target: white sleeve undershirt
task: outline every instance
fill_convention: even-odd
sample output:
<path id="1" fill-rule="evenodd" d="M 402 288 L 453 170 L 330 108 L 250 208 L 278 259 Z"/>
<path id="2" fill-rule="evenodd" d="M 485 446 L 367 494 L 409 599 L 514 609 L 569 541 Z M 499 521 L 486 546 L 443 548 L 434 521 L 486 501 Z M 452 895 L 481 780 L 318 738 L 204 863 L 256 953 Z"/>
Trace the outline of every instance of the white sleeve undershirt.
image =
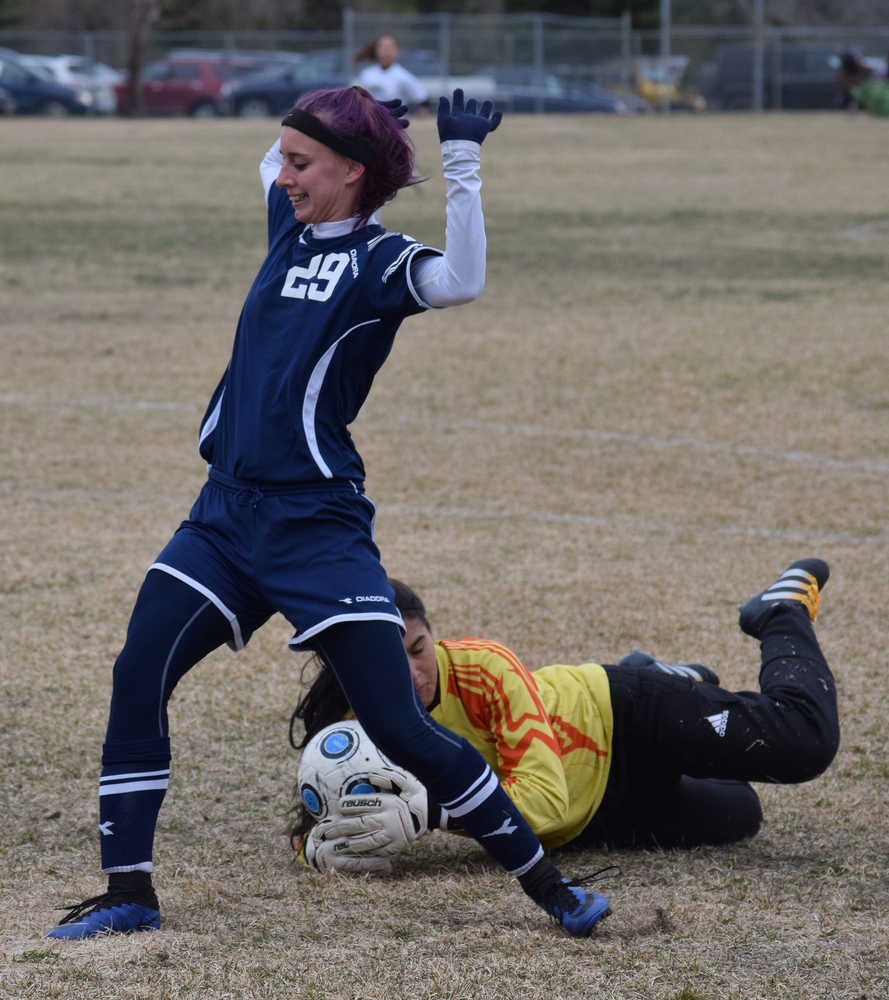
<path id="1" fill-rule="evenodd" d="M 433 308 L 442 308 L 469 302 L 480 295 L 485 285 L 486 269 L 486 240 L 481 199 L 480 144 L 469 140 L 450 140 L 441 144 L 444 177 L 446 182 L 446 221 L 444 254 L 420 256 L 412 265 L 412 278 L 415 289 L 424 303 Z M 270 190 L 284 162 L 280 149 L 280 139 L 276 141 L 266 153 L 259 167 L 267 204 Z"/>
<path id="2" fill-rule="evenodd" d="M 258 167 L 263 185 L 266 204 L 268 204 L 270 190 L 284 163 L 283 155 L 280 150 L 280 139 L 279 137 L 266 153 Z"/>
<path id="3" fill-rule="evenodd" d="M 413 264 L 412 274 L 415 287 L 423 301 L 435 309 L 470 302 L 480 295 L 485 285 L 486 267 L 486 240 L 481 198 L 480 157 L 480 144 L 469 140 L 450 140 L 440 144 L 446 185 L 446 223 L 444 256 L 423 256 Z"/>

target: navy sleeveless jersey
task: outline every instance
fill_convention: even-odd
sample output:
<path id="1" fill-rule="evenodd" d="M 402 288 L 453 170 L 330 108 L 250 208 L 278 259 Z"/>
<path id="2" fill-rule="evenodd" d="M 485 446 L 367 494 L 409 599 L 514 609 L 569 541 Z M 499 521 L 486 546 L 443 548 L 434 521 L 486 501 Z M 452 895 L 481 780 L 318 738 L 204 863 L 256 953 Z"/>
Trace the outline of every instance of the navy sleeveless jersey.
<path id="1" fill-rule="evenodd" d="M 368 394 L 375 375 L 387 357 L 402 319 L 427 308 L 411 282 L 410 265 L 417 255 L 441 252 L 374 224 L 345 235 L 320 240 L 309 227 L 295 219 L 286 193 L 273 185 L 268 196 L 269 252 L 245 300 L 237 328 L 230 362 L 211 399 L 201 426 L 199 452 L 216 469 L 240 479 L 262 482 L 311 482 L 335 478 L 363 481 L 364 468 L 348 430 Z"/>

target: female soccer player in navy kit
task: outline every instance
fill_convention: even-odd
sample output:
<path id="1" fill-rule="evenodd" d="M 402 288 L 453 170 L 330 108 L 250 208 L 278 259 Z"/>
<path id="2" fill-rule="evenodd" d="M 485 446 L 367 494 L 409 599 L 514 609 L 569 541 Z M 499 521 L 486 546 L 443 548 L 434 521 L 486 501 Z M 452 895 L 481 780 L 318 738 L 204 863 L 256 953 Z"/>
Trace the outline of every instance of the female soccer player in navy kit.
<path id="1" fill-rule="evenodd" d="M 100 844 L 108 892 L 76 905 L 48 936 L 71 938 L 158 928 L 161 916 L 151 877 L 154 829 L 170 775 L 171 756 L 166 706 L 175 685 L 192 666 L 224 642 L 239 650 L 274 612 L 283 613 L 296 629 L 296 644 L 314 650 L 332 668 L 369 736 L 392 760 L 416 774 L 435 797 L 520 882 L 528 895 L 572 935 L 587 935 L 610 910 L 604 897 L 563 879 L 483 758 L 469 743 L 433 721 L 417 698 L 401 636 L 402 620 L 373 540 L 374 506 L 363 491 L 364 468 L 347 429 L 356 416 L 405 316 L 467 302 L 482 292 L 485 276 L 485 239 L 478 174 L 481 142 L 501 121 L 490 103 L 464 102 L 461 90 L 439 102 L 438 124 L 447 194 L 444 253 L 380 227 L 373 213 L 415 179 L 413 153 L 397 109 L 386 107 L 360 87 L 304 95 L 283 121 L 280 135 L 260 167 L 267 198 L 269 251 L 242 308 L 230 360 L 201 425 L 199 448 L 210 474 L 190 513 L 146 574 L 113 675 L 113 688 L 100 777 Z"/>

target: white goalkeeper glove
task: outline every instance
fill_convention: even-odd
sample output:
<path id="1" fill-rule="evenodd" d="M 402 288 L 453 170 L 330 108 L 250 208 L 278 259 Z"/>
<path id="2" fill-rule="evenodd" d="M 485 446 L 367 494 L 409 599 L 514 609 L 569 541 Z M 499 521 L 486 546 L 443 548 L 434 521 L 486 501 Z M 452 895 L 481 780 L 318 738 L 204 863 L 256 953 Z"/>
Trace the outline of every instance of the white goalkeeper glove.
<path id="1" fill-rule="evenodd" d="M 305 842 L 306 863 L 320 871 L 363 872 L 392 872 L 391 857 L 404 849 L 427 830 L 411 807 L 403 798 L 393 793 L 374 793 L 343 796 L 337 803 L 337 812 L 316 824 L 311 830 Z"/>

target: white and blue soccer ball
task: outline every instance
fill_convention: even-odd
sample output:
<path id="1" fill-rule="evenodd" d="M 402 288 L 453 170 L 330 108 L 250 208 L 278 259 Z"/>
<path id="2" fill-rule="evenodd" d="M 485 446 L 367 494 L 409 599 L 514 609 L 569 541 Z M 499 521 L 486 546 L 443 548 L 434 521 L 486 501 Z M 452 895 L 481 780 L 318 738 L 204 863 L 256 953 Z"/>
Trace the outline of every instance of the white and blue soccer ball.
<path id="1" fill-rule="evenodd" d="M 367 796 L 382 792 L 393 793 L 406 800 L 419 829 L 425 829 L 427 810 L 427 797 L 425 788 L 412 773 L 394 764 L 379 750 L 356 720 L 343 720 L 320 730 L 304 748 L 298 769 L 298 793 L 303 807 L 317 821 L 344 814 L 340 801 L 347 796 Z"/>

